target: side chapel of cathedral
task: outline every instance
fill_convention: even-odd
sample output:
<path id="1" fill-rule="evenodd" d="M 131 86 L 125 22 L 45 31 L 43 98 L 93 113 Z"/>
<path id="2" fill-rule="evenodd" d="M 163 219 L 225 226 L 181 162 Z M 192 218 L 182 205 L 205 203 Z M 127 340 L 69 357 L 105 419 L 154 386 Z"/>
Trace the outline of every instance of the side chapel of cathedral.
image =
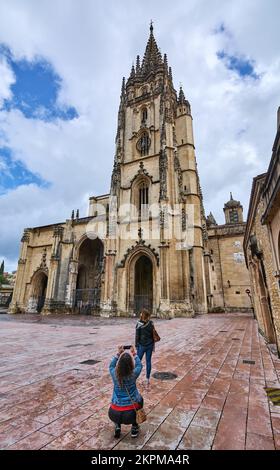
<path id="1" fill-rule="evenodd" d="M 251 311 L 249 275 L 244 261 L 243 242 L 246 224 L 243 220 L 243 210 L 240 202 L 232 198 L 224 205 L 225 223 L 218 226 L 213 215 L 205 216 L 196 160 L 190 102 L 185 97 L 182 87 L 176 92 L 166 54 L 162 57 L 156 42 L 151 24 L 149 37 L 142 61 L 138 55 L 127 82 L 123 79 L 118 117 L 114 163 L 109 194 L 90 197 L 88 216 L 80 218 L 78 211 L 64 222 L 38 227 L 25 229 L 23 234 L 15 288 L 10 308 L 10 313 L 29 312 L 55 313 L 62 312 L 86 313 L 104 316 L 117 315 L 128 316 L 137 315 L 142 307 L 148 308 L 155 317 L 191 316 L 198 313 L 237 311 Z M 194 207 L 192 225 L 193 243 L 178 250 L 178 241 L 175 236 L 166 236 L 165 226 L 167 219 L 172 221 L 172 210 L 180 204 L 180 221 L 182 234 L 188 230 L 188 207 Z M 106 226 L 105 237 L 89 238 L 89 224 L 101 218 Z M 111 236 L 110 202 L 112 198 L 115 202 L 114 215 L 118 230 L 116 238 Z M 130 203 L 134 209 L 124 216 L 120 212 L 120 208 Z M 151 235 L 155 222 L 158 226 L 158 238 Z M 159 212 L 155 215 L 149 208 L 158 205 Z M 135 236 L 129 237 L 122 236 L 128 229 Z M 100 206 L 104 208 L 102 217 L 95 208 Z M 144 214 L 142 207 L 147 207 Z"/>

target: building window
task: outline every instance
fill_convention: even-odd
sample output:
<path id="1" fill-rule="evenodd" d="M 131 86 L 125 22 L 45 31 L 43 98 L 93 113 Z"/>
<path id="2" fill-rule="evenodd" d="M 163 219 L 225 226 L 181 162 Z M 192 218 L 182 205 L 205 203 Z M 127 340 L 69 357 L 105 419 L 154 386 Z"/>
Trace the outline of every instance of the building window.
<path id="1" fill-rule="evenodd" d="M 212 271 L 216 270 L 215 269 L 213 265 L 212 267 Z"/>
<path id="2" fill-rule="evenodd" d="M 230 211 L 229 214 L 230 223 L 237 223 L 239 222 L 238 213 L 236 209 L 234 209 Z"/>
<path id="3" fill-rule="evenodd" d="M 147 216 L 148 215 L 149 195 L 149 189 L 148 184 L 144 181 L 139 185 L 138 190 L 138 205 L 139 215 L 143 216 Z"/>
<path id="4" fill-rule="evenodd" d="M 216 290 L 216 286 L 214 284 L 214 290 Z"/>
<path id="5" fill-rule="evenodd" d="M 147 121 L 148 113 L 147 109 L 146 107 L 142 109 L 141 116 L 141 123 L 145 123 Z"/>
<path id="6" fill-rule="evenodd" d="M 137 148 L 141 155 L 141 156 L 145 156 L 148 155 L 149 152 L 150 140 L 149 136 L 147 132 L 144 132 L 141 136 L 137 143 Z"/>

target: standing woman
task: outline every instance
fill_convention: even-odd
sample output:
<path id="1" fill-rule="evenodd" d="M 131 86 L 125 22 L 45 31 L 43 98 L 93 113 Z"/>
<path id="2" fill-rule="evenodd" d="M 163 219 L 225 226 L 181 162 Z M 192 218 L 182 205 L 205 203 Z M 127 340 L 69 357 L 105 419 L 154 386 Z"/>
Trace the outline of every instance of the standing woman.
<path id="1" fill-rule="evenodd" d="M 153 322 L 150 319 L 150 314 L 148 310 L 142 309 L 140 316 L 140 320 L 137 322 L 136 327 L 135 346 L 136 344 L 138 358 L 139 357 L 141 361 L 145 353 L 146 357 L 146 372 L 147 384 L 149 387 L 150 381 L 151 367 L 152 367 L 151 363 L 152 355 L 154 348 L 154 334 L 155 330 Z"/>

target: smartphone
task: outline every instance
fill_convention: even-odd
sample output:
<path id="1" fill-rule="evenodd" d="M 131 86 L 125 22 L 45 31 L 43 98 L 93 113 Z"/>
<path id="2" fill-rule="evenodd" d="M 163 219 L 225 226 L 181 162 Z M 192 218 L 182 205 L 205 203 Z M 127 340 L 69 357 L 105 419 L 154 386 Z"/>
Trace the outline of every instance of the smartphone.
<path id="1" fill-rule="evenodd" d="M 123 348 L 125 350 L 132 348 L 131 347 L 131 345 L 124 345 Z"/>

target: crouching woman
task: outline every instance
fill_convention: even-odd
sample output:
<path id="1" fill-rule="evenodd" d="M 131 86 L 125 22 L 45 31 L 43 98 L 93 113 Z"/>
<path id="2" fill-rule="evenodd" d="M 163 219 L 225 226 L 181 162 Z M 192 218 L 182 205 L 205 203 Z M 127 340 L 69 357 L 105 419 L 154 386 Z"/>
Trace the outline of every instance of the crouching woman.
<path id="1" fill-rule="evenodd" d="M 110 364 L 109 369 L 114 385 L 112 401 L 108 414 L 111 421 L 115 422 L 115 432 L 114 436 L 118 438 L 120 437 L 122 424 L 131 424 L 131 437 L 138 437 L 139 427 L 136 421 L 136 409 L 139 409 L 143 407 L 143 399 L 138 390 L 137 391 L 136 381 L 142 370 L 142 364 L 133 346 L 128 350 L 124 350 L 123 346 L 120 346 L 117 353 L 113 358 Z"/>

